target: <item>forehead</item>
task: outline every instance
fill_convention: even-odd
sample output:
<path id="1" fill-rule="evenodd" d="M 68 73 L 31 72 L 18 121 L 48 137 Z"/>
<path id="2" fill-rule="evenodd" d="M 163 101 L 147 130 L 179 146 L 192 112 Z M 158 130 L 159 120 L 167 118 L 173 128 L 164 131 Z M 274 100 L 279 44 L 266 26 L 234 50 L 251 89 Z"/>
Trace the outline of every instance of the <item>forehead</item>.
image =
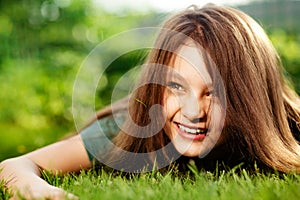
<path id="1" fill-rule="evenodd" d="M 207 66 L 203 58 L 202 53 L 196 46 L 186 45 L 182 45 L 179 49 L 174 55 L 172 65 L 174 70 L 183 78 L 187 80 L 195 80 L 200 79 L 206 83 L 208 84 L 212 82 L 211 77 L 207 69 Z"/>

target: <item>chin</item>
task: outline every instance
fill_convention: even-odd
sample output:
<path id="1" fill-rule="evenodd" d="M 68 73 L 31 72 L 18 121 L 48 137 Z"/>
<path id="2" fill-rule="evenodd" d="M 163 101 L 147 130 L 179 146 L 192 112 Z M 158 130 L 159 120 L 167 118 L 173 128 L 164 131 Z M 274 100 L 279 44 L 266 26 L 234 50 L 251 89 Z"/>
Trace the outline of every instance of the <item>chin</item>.
<path id="1" fill-rule="evenodd" d="M 189 157 L 204 157 L 208 154 L 211 149 L 212 148 L 206 147 L 203 146 L 202 142 L 181 141 L 180 141 L 173 141 L 174 146 L 177 151 L 182 155 Z"/>
<path id="2" fill-rule="evenodd" d="M 200 152 L 190 151 L 188 150 L 184 152 L 180 152 L 181 155 L 189 157 L 196 157 L 202 154 Z"/>

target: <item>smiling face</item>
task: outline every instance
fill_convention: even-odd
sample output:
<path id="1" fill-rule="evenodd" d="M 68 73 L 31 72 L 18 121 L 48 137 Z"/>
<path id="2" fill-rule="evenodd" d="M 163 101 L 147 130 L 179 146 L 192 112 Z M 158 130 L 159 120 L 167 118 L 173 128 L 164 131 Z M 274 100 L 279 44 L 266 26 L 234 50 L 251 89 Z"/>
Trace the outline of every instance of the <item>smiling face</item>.
<path id="1" fill-rule="evenodd" d="M 218 140 L 222 129 L 225 116 L 224 111 L 215 92 L 211 78 L 208 72 L 202 57 L 196 47 L 186 46 L 182 46 L 177 54 L 174 58 L 173 67 L 170 74 L 167 78 L 167 87 L 164 100 L 164 107 L 167 119 L 166 126 L 167 127 L 166 131 L 178 152 L 183 155 L 192 157 L 196 156 L 203 157 L 214 147 Z"/>

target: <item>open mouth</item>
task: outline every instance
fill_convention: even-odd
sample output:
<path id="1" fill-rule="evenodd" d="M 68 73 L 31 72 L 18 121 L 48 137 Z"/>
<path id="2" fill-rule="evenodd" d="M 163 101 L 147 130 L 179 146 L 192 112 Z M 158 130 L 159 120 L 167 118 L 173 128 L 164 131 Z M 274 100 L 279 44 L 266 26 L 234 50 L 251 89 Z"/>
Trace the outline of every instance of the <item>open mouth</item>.
<path id="1" fill-rule="evenodd" d="M 204 128 L 198 128 L 190 127 L 177 123 L 178 131 L 180 135 L 186 138 L 194 140 L 203 140 L 205 137 L 208 131 L 208 129 Z"/>

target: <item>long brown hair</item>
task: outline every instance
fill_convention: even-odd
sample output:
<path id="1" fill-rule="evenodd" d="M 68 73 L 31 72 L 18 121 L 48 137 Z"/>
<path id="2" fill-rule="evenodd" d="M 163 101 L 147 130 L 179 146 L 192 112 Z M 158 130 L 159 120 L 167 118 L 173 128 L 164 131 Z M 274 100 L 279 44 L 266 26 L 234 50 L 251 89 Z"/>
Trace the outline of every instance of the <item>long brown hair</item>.
<path id="1" fill-rule="evenodd" d="M 173 54 L 184 42 L 186 38 L 173 32 L 167 32 L 163 30 L 170 30 L 181 33 L 200 44 L 214 61 L 222 77 L 226 92 L 226 99 L 227 105 L 225 125 L 222 135 L 223 141 L 230 142 L 231 146 L 224 155 L 237 150 L 252 160 L 256 160 L 271 168 L 285 172 L 296 170 L 300 173 L 300 147 L 292 133 L 291 125 L 294 131 L 299 132 L 300 128 L 300 98 L 287 84 L 283 75 L 283 70 L 279 56 L 261 27 L 250 17 L 244 13 L 235 9 L 222 6 L 208 5 L 201 8 L 194 6 L 170 17 L 162 26 L 162 31 L 158 33 L 156 42 L 146 61 L 149 65 L 153 63 L 166 65 L 170 63 Z M 142 83 L 154 83 L 158 80 L 165 80 L 165 73 L 161 67 L 150 67 L 146 65 L 141 74 L 140 85 L 133 93 L 129 101 L 129 112 L 132 119 L 138 126 L 147 126 L 150 122 L 154 126 L 159 126 L 162 120 L 158 112 L 156 118 L 150 119 L 149 110 L 153 104 L 163 104 L 164 88 L 161 84 L 141 84 Z M 163 147 L 171 141 L 163 129 L 152 137 L 144 138 L 138 138 L 121 131 L 114 141 L 116 146 L 127 151 L 138 153 L 152 152 Z M 122 158 L 122 154 L 114 153 L 115 159 L 123 160 L 129 158 Z M 149 131 L 154 128 L 150 126 Z"/>

